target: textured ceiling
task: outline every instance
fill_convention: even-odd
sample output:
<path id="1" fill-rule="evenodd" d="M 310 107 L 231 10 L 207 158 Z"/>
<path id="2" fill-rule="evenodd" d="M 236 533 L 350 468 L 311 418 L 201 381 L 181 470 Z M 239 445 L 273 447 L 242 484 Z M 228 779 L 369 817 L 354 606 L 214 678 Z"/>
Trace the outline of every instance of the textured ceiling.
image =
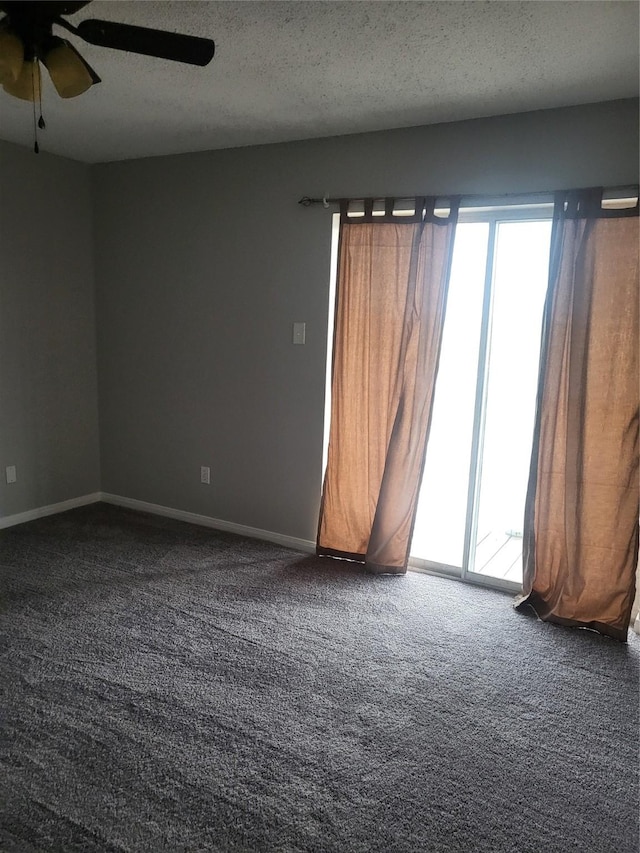
<path id="1" fill-rule="evenodd" d="M 639 5 L 633 0 L 528 1 L 386 2 L 313 0 L 240 2 L 103 2 L 96 0 L 70 20 L 93 17 L 211 37 L 216 41 L 216 57 L 205 69 L 94 47 L 70 37 L 104 81 L 76 100 L 59 100 L 48 79 L 43 93 L 47 131 L 41 134 L 41 148 L 88 163 L 378 130 L 637 96 Z M 0 92 L 0 138 L 32 146 L 32 106 Z"/>

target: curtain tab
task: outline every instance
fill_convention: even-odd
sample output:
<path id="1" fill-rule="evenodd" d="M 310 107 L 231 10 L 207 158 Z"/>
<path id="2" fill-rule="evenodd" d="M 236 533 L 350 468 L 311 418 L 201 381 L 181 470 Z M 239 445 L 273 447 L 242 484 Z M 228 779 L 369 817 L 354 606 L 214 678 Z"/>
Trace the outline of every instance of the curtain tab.
<path id="1" fill-rule="evenodd" d="M 583 219 L 622 218 L 632 216 L 638 216 L 639 211 L 638 202 L 632 207 L 603 206 L 604 187 L 593 187 L 588 189 L 565 190 L 557 191 L 554 195 L 554 220 L 559 222 L 569 219 Z"/>
<path id="2" fill-rule="evenodd" d="M 443 225 L 448 225 L 457 223 L 460 201 L 460 196 L 453 196 L 437 197 L 433 196 L 422 199 L 424 206 L 424 214 L 423 221 Z M 436 214 L 438 200 L 447 205 L 449 209 L 446 216 Z"/>
<path id="3" fill-rule="evenodd" d="M 460 196 L 453 196 L 449 197 L 450 207 L 449 218 L 456 221 L 459 213 L 460 201 Z"/>
<path id="4" fill-rule="evenodd" d="M 350 199 L 343 198 L 339 200 L 340 212 L 340 222 L 344 223 L 349 221 L 349 217 L 348 215 L 349 211 Z"/>

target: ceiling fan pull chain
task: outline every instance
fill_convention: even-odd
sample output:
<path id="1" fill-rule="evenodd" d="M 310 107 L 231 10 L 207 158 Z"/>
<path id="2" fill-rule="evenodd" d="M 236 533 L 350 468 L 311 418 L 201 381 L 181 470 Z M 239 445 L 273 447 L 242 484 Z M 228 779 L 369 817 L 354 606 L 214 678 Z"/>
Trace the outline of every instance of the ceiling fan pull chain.
<path id="1" fill-rule="evenodd" d="M 36 107 L 36 95 L 35 72 L 37 65 L 37 59 L 34 59 L 34 67 L 32 71 L 32 90 L 33 96 L 32 100 L 33 108 L 33 119 L 34 141 L 34 153 L 39 154 L 39 148 L 37 136 Z"/>
<path id="2" fill-rule="evenodd" d="M 46 124 L 42 112 L 42 85 L 39 88 L 39 112 L 38 127 L 42 130 L 46 129 Z"/>

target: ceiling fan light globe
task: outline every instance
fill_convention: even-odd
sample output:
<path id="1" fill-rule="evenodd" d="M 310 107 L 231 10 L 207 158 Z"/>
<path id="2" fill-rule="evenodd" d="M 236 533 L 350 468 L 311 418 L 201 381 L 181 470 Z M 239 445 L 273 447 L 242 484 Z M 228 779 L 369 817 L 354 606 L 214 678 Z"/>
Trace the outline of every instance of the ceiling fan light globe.
<path id="1" fill-rule="evenodd" d="M 0 84 L 15 82 L 20 75 L 22 69 L 24 58 L 24 47 L 17 35 L 5 28 L 0 28 Z"/>
<path id="2" fill-rule="evenodd" d="M 3 87 L 6 92 L 17 98 L 28 101 L 38 100 L 40 96 L 41 85 L 41 81 L 39 65 L 37 60 L 23 62 L 20 73 L 15 81 L 3 81 Z"/>
<path id="3" fill-rule="evenodd" d="M 48 51 L 43 61 L 49 72 L 52 81 L 60 97 L 65 98 L 71 98 L 79 96 L 88 90 L 94 82 L 90 73 L 85 64 L 80 57 L 66 42 L 57 45 Z"/>

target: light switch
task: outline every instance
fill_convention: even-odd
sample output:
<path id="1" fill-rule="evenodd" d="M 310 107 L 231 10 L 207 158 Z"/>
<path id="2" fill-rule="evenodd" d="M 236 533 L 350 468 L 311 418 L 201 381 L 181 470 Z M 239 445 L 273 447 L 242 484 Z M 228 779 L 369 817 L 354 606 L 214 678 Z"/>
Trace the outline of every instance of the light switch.
<path id="1" fill-rule="evenodd" d="M 6 466 L 6 480 L 7 484 L 15 483 L 17 478 L 16 475 L 16 466 Z"/>
<path id="2" fill-rule="evenodd" d="M 305 344 L 306 323 L 302 322 L 293 322 L 293 344 L 297 344 L 301 345 Z"/>

